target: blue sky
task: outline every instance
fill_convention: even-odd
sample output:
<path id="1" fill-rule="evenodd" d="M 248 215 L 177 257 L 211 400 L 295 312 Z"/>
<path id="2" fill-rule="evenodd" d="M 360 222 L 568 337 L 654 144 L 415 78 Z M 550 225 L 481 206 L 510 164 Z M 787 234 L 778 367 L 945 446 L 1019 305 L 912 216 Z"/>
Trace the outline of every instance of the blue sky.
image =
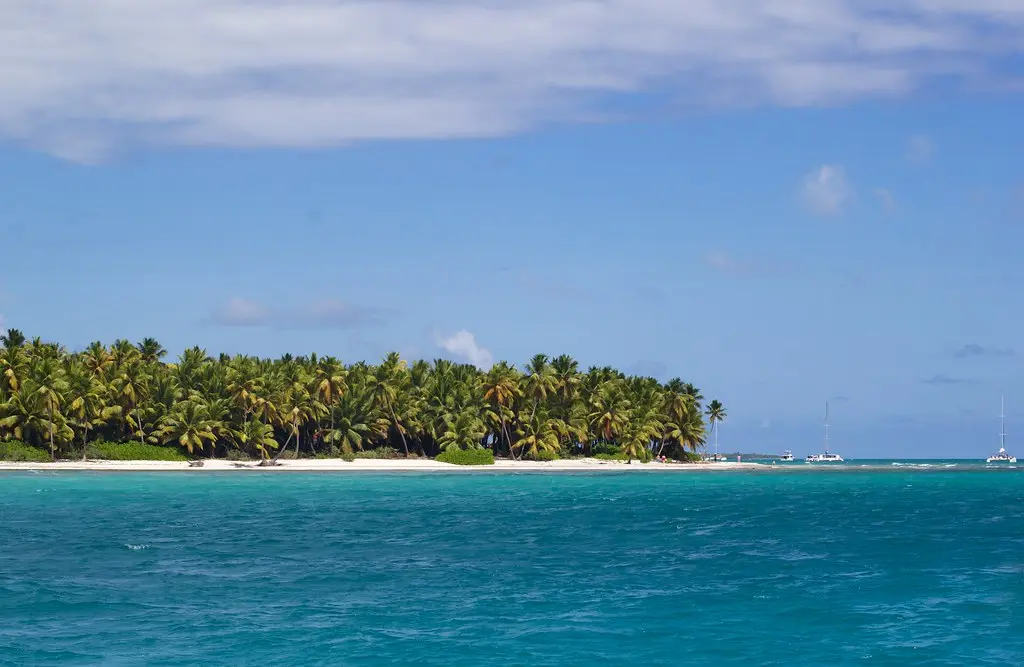
<path id="1" fill-rule="evenodd" d="M 398 350 L 411 357 L 523 361 L 540 351 L 660 377 L 683 376 L 728 405 L 723 448 L 813 450 L 820 444 L 823 402 L 831 398 L 834 447 L 847 456 L 980 456 L 997 443 L 999 395 L 1007 394 L 1010 432 L 1024 420 L 1019 301 L 1024 205 L 1024 137 L 1018 120 L 1024 99 L 1024 5 L 996 0 L 895 1 L 883 6 L 851 1 L 675 3 L 637 0 L 592 4 L 523 1 L 514 7 L 467 1 L 374 5 L 302 0 L 283 8 L 237 0 L 170 0 L 148 7 L 112 0 L 102 13 L 54 0 L 0 10 L 18 38 L 1 46 L 0 109 L 0 314 L 5 324 L 79 348 L 95 339 L 158 337 L 174 354 L 195 343 L 209 350 L 267 355 L 316 351 L 352 361 Z"/>

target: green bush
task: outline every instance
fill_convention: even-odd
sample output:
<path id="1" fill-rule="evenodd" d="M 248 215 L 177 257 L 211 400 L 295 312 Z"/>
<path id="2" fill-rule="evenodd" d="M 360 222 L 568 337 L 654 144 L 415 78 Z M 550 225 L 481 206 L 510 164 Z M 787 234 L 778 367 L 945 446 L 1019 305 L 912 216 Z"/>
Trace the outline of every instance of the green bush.
<path id="1" fill-rule="evenodd" d="M 390 446 L 383 446 L 375 449 L 354 452 L 354 458 L 361 459 L 392 459 L 399 458 L 399 452 Z"/>
<path id="2" fill-rule="evenodd" d="M 606 443 L 600 443 L 593 446 L 592 453 L 595 457 L 600 454 L 613 455 L 621 453 L 621 448 L 617 445 Z"/>
<path id="3" fill-rule="evenodd" d="M 180 448 L 152 445 L 132 441 L 120 443 L 98 441 L 89 445 L 86 452 L 87 458 L 103 460 L 126 461 L 185 461 L 189 458 Z"/>
<path id="4" fill-rule="evenodd" d="M 458 449 L 452 449 L 441 452 L 436 458 L 435 461 L 459 465 L 492 465 L 495 463 L 493 452 L 489 449 L 478 448 L 466 450 Z"/>
<path id="5" fill-rule="evenodd" d="M 340 455 L 342 459 L 347 462 L 351 462 L 355 461 L 357 457 L 354 453 L 349 452 L 345 452 Z"/>
<path id="6" fill-rule="evenodd" d="M 225 454 L 224 458 L 228 461 L 238 461 L 243 462 L 257 460 L 246 452 L 238 449 L 228 449 Z"/>
<path id="7" fill-rule="evenodd" d="M 18 441 L 6 441 L 0 443 L 0 460 L 14 462 L 46 462 L 51 460 L 50 454 L 46 451 L 40 448 L 30 446 Z"/>
<path id="8" fill-rule="evenodd" d="M 553 461 L 561 459 L 559 452 L 551 451 L 540 451 L 535 455 L 529 455 L 524 458 L 534 461 Z"/>
<path id="9" fill-rule="evenodd" d="M 621 452 L 617 453 L 607 453 L 603 452 L 595 454 L 593 458 L 598 460 L 613 461 L 627 461 L 627 456 Z"/>

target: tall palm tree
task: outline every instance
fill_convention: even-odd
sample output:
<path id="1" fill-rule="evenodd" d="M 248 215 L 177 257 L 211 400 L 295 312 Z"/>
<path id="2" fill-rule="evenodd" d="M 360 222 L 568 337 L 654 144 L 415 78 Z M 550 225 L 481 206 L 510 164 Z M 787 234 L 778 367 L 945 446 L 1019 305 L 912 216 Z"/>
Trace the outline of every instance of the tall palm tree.
<path id="1" fill-rule="evenodd" d="M 103 414 L 106 406 L 104 398 L 104 386 L 93 374 L 89 367 L 80 361 L 76 361 L 70 365 L 67 372 L 68 388 L 66 408 L 69 419 L 82 433 L 82 460 L 87 458 L 89 433 L 91 429 L 104 423 Z"/>
<path id="2" fill-rule="evenodd" d="M 47 428 L 51 457 L 56 461 L 56 448 L 55 439 L 58 428 L 56 420 L 68 388 L 63 369 L 57 358 L 47 355 L 37 360 L 30 371 L 33 381 L 35 398 L 45 411 L 48 417 Z"/>
<path id="3" fill-rule="evenodd" d="M 718 425 L 725 420 L 727 416 L 727 412 L 721 402 L 716 399 L 710 402 L 706 409 L 706 413 L 711 429 L 714 433 L 715 439 L 715 456 L 718 456 Z"/>
<path id="4" fill-rule="evenodd" d="M 406 386 L 407 374 L 404 361 L 399 358 L 398 353 L 391 352 L 384 360 L 381 365 L 377 367 L 371 375 L 372 390 L 376 403 L 391 417 L 391 424 L 400 436 L 406 458 L 410 455 L 404 427 L 398 417 L 395 406 L 399 399 L 400 393 Z"/>

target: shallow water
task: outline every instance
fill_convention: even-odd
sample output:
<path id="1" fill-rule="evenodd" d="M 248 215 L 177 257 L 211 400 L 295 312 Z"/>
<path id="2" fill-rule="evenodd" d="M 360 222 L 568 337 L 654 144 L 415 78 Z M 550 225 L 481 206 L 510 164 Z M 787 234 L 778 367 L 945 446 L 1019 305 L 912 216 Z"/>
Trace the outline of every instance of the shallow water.
<path id="1" fill-rule="evenodd" d="M 1024 659 L 1024 475 L 1008 471 L 887 468 L 841 474 L 810 474 L 797 470 L 700 474 L 268 474 L 8 473 L 0 475 L 0 664 L 213 665 L 731 665 L 1020 665 Z"/>

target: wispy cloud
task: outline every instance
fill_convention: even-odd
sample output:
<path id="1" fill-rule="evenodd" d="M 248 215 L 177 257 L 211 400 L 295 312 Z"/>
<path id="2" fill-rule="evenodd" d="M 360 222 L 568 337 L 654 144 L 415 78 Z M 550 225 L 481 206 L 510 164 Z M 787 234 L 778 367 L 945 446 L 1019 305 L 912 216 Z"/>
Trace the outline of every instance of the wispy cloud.
<path id="1" fill-rule="evenodd" d="M 140 145 L 320 147 L 368 139 L 473 137 L 506 135 L 550 123 L 610 117 L 609 98 L 660 89 L 668 99 L 690 106 L 753 105 L 810 106 L 908 94 L 936 80 L 991 84 L 1024 49 L 1024 8 L 1011 0 L 895 0 L 882 4 L 860 0 L 728 0 L 685 2 L 658 0 L 520 0 L 514 3 L 480 0 L 353 2 L 342 0 L 157 0 L 145 3 L 135 0 L 37 0 L 0 3 L 0 24 L 6 29 L 0 44 L 0 136 L 77 159 L 94 159 L 112 149 Z"/>
<path id="2" fill-rule="evenodd" d="M 237 297 L 232 297 L 216 307 L 211 317 L 212 321 L 218 324 L 229 326 L 259 326 L 269 324 L 273 316 L 272 310 L 257 302 Z"/>
<path id="3" fill-rule="evenodd" d="M 917 164 L 923 164 L 930 161 L 934 152 L 934 142 L 928 137 L 923 135 L 919 135 L 911 138 L 908 143 L 907 152 L 907 159 L 911 162 Z"/>
<path id="4" fill-rule="evenodd" d="M 477 343 L 475 335 L 467 330 L 463 329 L 449 336 L 438 336 L 435 341 L 438 347 L 460 360 L 474 365 L 483 370 L 489 369 L 493 364 L 493 356 L 490 351 Z"/>
<path id="5" fill-rule="evenodd" d="M 744 272 L 747 268 L 747 264 L 736 259 L 724 252 L 716 251 L 707 254 L 704 259 L 706 265 L 720 272 L 733 274 Z"/>
<path id="6" fill-rule="evenodd" d="M 830 216 L 838 214 L 852 197 L 852 188 L 848 182 L 843 168 L 839 165 L 823 165 L 804 176 L 801 186 L 800 194 L 805 207 L 812 213 L 823 216 Z"/>
<path id="7" fill-rule="evenodd" d="M 1003 358 L 1015 356 L 1015 350 L 1008 348 L 999 348 L 983 346 L 978 344 L 967 344 L 960 348 L 954 353 L 954 357 L 963 359 L 964 358 L 988 357 Z"/>
<path id="8" fill-rule="evenodd" d="M 210 320 L 216 324 L 226 326 L 272 326 L 280 328 L 351 328 L 376 323 L 382 319 L 384 312 L 379 309 L 353 305 L 334 299 L 326 299 L 295 307 L 273 308 L 259 302 L 237 297 L 233 297 L 219 305 L 211 315 Z"/>
<path id="9" fill-rule="evenodd" d="M 895 207 L 895 200 L 890 190 L 879 187 L 874 190 L 874 195 L 881 205 L 884 211 L 888 213 L 893 211 Z"/>
<path id="10" fill-rule="evenodd" d="M 970 382 L 969 380 L 963 378 L 953 377 L 941 374 L 938 374 L 921 380 L 922 383 L 930 385 L 955 385 L 966 384 Z"/>

